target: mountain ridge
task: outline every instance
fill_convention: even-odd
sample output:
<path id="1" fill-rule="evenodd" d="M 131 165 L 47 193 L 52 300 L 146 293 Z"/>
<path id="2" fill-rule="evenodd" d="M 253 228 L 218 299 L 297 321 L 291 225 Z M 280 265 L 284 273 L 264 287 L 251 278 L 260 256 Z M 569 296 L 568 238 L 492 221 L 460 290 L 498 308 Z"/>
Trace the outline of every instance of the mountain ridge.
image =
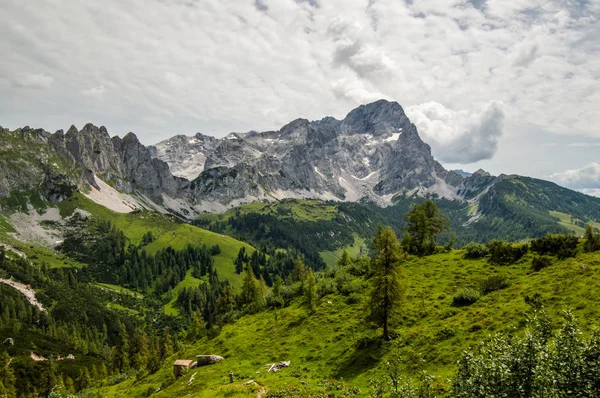
<path id="1" fill-rule="evenodd" d="M 0 197 L 6 198 L 18 192 L 42 196 L 53 202 L 58 202 L 78 190 L 108 207 L 115 200 L 112 210 L 127 211 L 142 208 L 175 214 L 184 219 L 193 220 L 203 213 L 219 213 L 243 204 L 258 201 L 272 201 L 290 198 L 374 203 L 380 206 L 392 205 L 400 197 L 441 197 L 469 204 L 469 223 L 477 222 L 483 213 L 480 202 L 505 175 L 493 176 L 481 169 L 471 174 L 446 169 L 432 156 L 430 146 L 421 139 L 415 125 L 411 123 L 400 104 L 383 100 L 353 108 L 342 120 L 328 116 L 319 120 L 295 119 L 275 131 L 235 133 L 219 138 L 199 133 L 192 136 L 176 135 L 153 146 L 144 146 L 134 133 L 111 137 L 106 128 L 88 123 L 79 131 L 75 126 L 52 133 L 26 126 L 12 131 L 0 128 L 0 138 L 5 144 L 0 152 Z M 552 189 L 555 194 L 570 196 L 568 188 Z M 600 210 L 600 200 L 590 199 L 590 203 L 596 203 Z"/>

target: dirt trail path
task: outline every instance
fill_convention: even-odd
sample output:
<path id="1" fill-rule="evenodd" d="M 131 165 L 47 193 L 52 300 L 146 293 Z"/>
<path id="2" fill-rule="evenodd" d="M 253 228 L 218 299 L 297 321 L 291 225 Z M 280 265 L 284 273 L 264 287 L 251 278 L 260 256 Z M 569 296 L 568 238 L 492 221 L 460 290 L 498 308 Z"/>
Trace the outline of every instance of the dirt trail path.
<path id="1" fill-rule="evenodd" d="M 0 279 L 0 283 L 3 283 L 10 286 L 14 288 L 23 294 L 31 304 L 37 307 L 41 312 L 46 312 L 46 310 L 39 301 L 35 298 L 35 291 L 28 285 L 23 284 L 12 280 L 4 279 Z"/>

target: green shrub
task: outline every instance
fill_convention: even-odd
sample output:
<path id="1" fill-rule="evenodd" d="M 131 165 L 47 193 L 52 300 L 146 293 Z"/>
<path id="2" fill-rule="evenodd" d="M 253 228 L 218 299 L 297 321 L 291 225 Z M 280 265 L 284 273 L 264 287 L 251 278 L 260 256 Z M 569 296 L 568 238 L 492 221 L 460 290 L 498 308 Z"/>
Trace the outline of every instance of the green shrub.
<path id="1" fill-rule="evenodd" d="M 534 239 L 531 243 L 531 250 L 542 255 L 555 255 L 560 259 L 564 259 L 570 257 L 575 257 L 577 252 L 577 247 L 579 240 L 577 236 L 562 234 L 549 234 L 542 238 Z"/>
<path id="2" fill-rule="evenodd" d="M 323 279 L 321 280 L 320 280 L 317 286 L 317 295 L 320 299 L 321 298 L 328 295 L 336 293 L 336 288 L 332 279 Z"/>
<path id="3" fill-rule="evenodd" d="M 361 302 L 361 296 L 357 293 L 352 293 L 346 298 L 345 302 L 350 305 L 353 304 L 357 304 Z"/>
<path id="4" fill-rule="evenodd" d="M 492 240 L 488 243 L 487 247 L 491 256 L 490 261 L 497 264 L 511 264 L 516 262 L 524 256 L 528 252 L 529 246 L 526 244 L 513 244 L 506 241 L 496 240 Z"/>
<path id="5" fill-rule="evenodd" d="M 356 278 L 346 273 L 340 273 L 336 278 L 335 282 L 337 291 L 342 295 L 347 296 L 353 293 L 359 292 L 364 289 L 364 285 L 359 278 Z"/>
<path id="6" fill-rule="evenodd" d="M 552 263 L 552 259 L 550 257 L 546 256 L 536 256 L 532 261 L 532 269 L 537 272 L 544 268 L 548 267 L 553 264 Z"/>
<path id="7" fill-rule="evenodd" d="M 464 246 L 463 249 L 465 252 L 465 258 L 472 259 L 477 259 L 482 258 L 488 255 L 489 251 L 487 247 L 483 244 L 472 242 Z"/>
<path id="8" fill-rule="evenodd" d="M 112 386 L 120 383 L 128 379 L 129 377 L 126 373 L 122 373 L 111 377 L 111 378 L 108 379 L 107 384 L 108 386 Z"/>
<path id="9" fill-rule="evenodd" d="M 598 345 L 600 341 L 600 335 L 598 331 L 589 337 L 584 337 L 577 323 L 570 312 L 565 313 L 565 322 L 560 331 L 553 333 L 550 319 L 543 313 L 538 312 L 533 314 L 529 323 L 528 332 L 522 337 L 504 334 L 497 335 L 465 352 L 458 364 L 458 370 L 452 381 L 452 391 L 449 396 L 460 398 L 487 397 L 599 397 L 600 375 L 598 371 Z"/>
<path id="10" fill-rule="evenodd" d="M 453 306 L 463 306 L 470 305 L 476 302 L 480 297 L 480 292 L 477 290 L 469 288 L 464 288 L 459 291 L 454 295 L 453 300 Z"/>
<path id="11" fill-rule="evenodd" d="M 480 291 L 483 295 L 499 290 L 507 288 L 510 286 L 510 283 L 505 275 L 494 275 L 485 279 L 480 282 Z"/>
<path id="12" fill-rule="evenodd" d="M 441 341 L 446 340 L 455 336 L 456 332 L 454 329 L 446 327 L 444 327 L 444 328 L 438 331 L 435 336 L 436 341 Z"/>

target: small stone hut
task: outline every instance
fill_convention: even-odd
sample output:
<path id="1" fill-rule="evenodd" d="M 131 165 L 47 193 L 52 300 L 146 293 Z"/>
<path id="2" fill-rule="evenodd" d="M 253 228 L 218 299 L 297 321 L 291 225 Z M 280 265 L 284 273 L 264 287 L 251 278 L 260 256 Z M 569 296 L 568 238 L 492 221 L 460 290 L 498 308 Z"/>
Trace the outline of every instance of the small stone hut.
<path id="1" fill-rule="evenodd" d="M 180 359 L 175 361 L 174 366 L 173 373 L 174 371 L 174 376 L 177 378 L 183 375 L 184 374 L 191 368 L 194 361 L 190 360 L 184 360 Z"/>

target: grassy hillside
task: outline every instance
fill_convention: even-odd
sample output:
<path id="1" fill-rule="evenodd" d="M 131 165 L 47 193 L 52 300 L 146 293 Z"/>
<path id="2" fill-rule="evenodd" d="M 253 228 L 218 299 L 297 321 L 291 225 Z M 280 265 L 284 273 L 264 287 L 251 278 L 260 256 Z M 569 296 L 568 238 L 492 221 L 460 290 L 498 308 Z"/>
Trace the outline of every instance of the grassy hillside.
<path id="1" fill-rule="evenodd" d="M 249 245 L 227 236 L 215 233 L 184 223 L 172 216 L 149 211 L 135 211 L 131 213 L 117 213 L 97 204 L 80 194 L 76 194 L 59 204 L 61 215 L 66 216 L 72 215 L 76 208 L 87 211 L 97 218 L 111 221 L 115 227 L 123 231 L 132 244 L 139 244 L 144 234 L 151 231 L 156 240 L 144 247 L 149 254 L 153 254 L 162 249 L 169 247 L 179 250 L 184 249 L 187 245 L 200 246 L 204 245 L 208 247 L 219 245 L 222 252 L 214 257 L 216 266 L 220 277 L 228 280 L 236 287 L 240 285 L 242 279 L 235 272 L 233 262 L 242 246 L 250 253 L 255 250 Z"/>
<path id="2" fill-rule="evenodd" d="M 155 374 L 132 378 L 114 386 L 100 389 L 101 396 L 130 397 L 161 388 L 153 397 L 199 396 L 208 397 L 241 397 L 254 396 L 262 390 L 274 392 L 286 389 L 290 397 L 292 385 L 301 397 L 325 392 L 334 396 L 369 396 L 369 379 L 381 378 L 387 366 L 386 361 L 394 352 L 401 357 L 405 374 L 415 376 L 423 369 L 435 376 L 434 384 L 440 394 L 448 389 L 447 378 L 454 374 L 456 362 L 465 348 L 476 344 L 496 332 L 510 330 L 522 331 L 529 309 L 523 297 L 539 293 L 547 310 L 554 320 L 553 328 L 558 328 L 562 310 L 572 309 L 587 334 L 597 325 L 600 309 L 595 298 L 600 281 L 600 253 L 584 254 L 563 261 L 555 260 L 553 265 L 538 272 L 531 271 L 532 254 L 528 254 L 516 264 L 505 266 L 492 265 L 486 260 L 467 260 L 460 249 L 449 253 L 410 259 L 402 266 L 406 292 L 402 307 L 392 325 L 397 338 L 389 343 L 380 341 L 381 331 L 364 320 L 370 283 L 361 276 L 353 280 L 353 293 L 326 295 L 320 299 L 316 313 L 310 315 L 297 298 L 290 307 L 245 316 L 233 324 L 224 326 L 219 336 L 186 345 Z M 484 295 L 471 306 L 453 306 L 453 296 L 461 289 L 467 287 L 478 288 L 481 281 L 495 275 L 506 276 L 509 287 Z M 225 360 L 219 364 L 195 369 L 176 381 L 172 381 L 172 362 L 178 358 L 194 359 L 197 354 L 216 354 L 224 356 Z M 290 360 L 292 365 L 276 374 L 266 372 L 268 363 Z M 235 375 L 235 383 L 229 384 L 228 373 L 231 369 Z M 328 279 L 320 275 L 319 284 L 327 283 Z M 246 385 L 249 380 L 257 382 Z"/>
<path id="3" fill-rule="evenodd" d="M 364 251 L 368 249 L 367 243 L 366 243 L 364 238 L 357 236 L 356 235 L 353 244 L 348 246 L 343 247 L 336 250 L 330 251 L 323 251 L 319 253 L 324 262 L 329 266 L 333 266 L 341 259 L 343 251 L 346 250 L 351 257 L 355 257 L 360 254 L 362 249 Z"/>

